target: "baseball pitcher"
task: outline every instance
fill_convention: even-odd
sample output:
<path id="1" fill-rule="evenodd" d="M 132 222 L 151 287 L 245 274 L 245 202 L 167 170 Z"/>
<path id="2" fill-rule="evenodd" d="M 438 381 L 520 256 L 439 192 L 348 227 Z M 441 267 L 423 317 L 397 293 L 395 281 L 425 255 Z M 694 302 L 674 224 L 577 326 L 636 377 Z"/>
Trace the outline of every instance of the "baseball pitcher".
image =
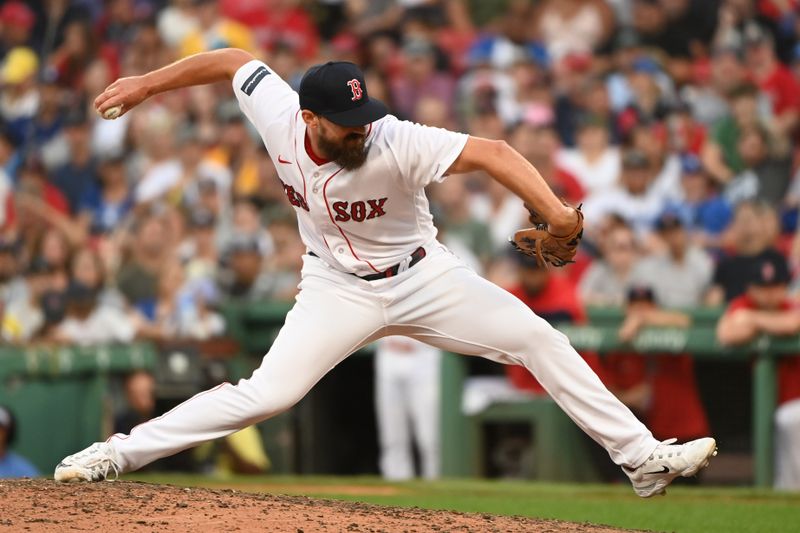
<path id="1" fill-rule="evenodd" d="M 352 63 L 330 62 L 308 69 L 296 94 L 269 66 L 239 49 L 223 49 L 191 56 L 148 74 L 116 80 L 94 101 L 98 112 L 109 118 L 121 116 L 152 95 L 194 85 L 230 80 L 241 110 L 257 129 L 275 166 L 288 200 L 297 214 L 300 235 L 308 250 L 303 257 L 301 290 L 277 338 L 252 376 L 235 384 L 225 383 L 199 394 L 161 416 L 64 459 L 55 469 L 55 479 L 92 481 L 135 470 L 148 463 L 269 418 L 292 407 L 331 369 L 359 348 L 387 335 L 405 335 L 444 350 L 526 367 L 577 425 L 605 448 L 631 479 L 635 492 L 644 498 L 663 493 L 673 479 L 698 473 L 716 452 L 715 439 L 705 438 L 678 445 L 672 440 L 661 442 L 610 393 L 563 336 L 512 295 L 477 275 L 437 241 L 424 186 L 471 171 L 484 171 L 525 201 L 534 227 L 516 232 L 514 245 L 541 261 L 558 267 L 572 260 L 582 235 L 583 219 L 581 212 L 560 202 L 533 166 L 503 141 L 484 139 L 396 119 L 380 101 L 370 98 L 362 72 Z"/>

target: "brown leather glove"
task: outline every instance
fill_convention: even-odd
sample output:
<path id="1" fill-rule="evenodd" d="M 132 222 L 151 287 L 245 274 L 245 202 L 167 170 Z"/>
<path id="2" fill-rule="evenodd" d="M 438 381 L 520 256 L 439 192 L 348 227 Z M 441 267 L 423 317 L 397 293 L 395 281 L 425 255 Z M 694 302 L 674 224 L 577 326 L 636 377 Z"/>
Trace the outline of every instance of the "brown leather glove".
<path id="1" fill-rule="evenodd" d="M 574 262 L 574 257 L 583 234 L 583 225 L 584 217 L 581 211 L 581 205 L 575 209 L 578 216 L 578 221 L 574 229 L 567 235 L 555 235 L 549 232 L 547 223 L 538 213 L 526 205 L 530 213 L 529 221 L 535 226 L 517 231 L 509 241 L 520 253 L 535 257 L 540 266 L 552 265 L 558 267 Z"/>

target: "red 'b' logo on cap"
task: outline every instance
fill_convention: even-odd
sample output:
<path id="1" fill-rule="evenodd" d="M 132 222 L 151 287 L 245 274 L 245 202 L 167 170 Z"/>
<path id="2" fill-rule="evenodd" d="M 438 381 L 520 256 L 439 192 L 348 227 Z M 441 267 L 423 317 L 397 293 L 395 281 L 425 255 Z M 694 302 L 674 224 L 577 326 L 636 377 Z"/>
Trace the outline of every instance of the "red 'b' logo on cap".
<path id="1" fill-rule="evenodd" d="M 352 92 L 352 96 L 351 100 L 356 101 L 362 99 L 363 93 L 359 79 L 353 79 L 349 81 L 348 80 L 347 84 L 350 88 Z"/>

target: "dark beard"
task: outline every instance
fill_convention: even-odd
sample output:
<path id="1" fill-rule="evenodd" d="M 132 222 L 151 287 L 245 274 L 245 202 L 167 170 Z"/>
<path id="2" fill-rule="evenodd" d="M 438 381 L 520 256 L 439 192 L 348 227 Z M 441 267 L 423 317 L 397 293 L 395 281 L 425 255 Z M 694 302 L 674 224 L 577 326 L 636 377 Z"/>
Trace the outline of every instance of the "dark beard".
<path id="1" fill-rule="evenodd" d="M 350 134 L 340 143 L 335 143 L 328 140 L 324 136 L 320 135 L 318 141 L 320 150 L 324 153 L 325 156 L 347 170 L 354 170 L 362 166 L 367 159 L 368 149 L 365 145 L 365 136 L 356 134 Z"/>

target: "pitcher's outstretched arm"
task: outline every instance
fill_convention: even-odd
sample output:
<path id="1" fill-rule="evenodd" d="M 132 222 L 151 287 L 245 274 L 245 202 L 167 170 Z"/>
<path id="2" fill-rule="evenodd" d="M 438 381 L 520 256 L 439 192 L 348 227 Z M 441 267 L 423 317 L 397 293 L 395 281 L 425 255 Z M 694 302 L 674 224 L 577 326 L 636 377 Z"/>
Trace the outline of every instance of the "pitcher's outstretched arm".
<path id="1" fill-rule="evenodd" d="M 144 75 L 121 78 L 109 85 L 94 101 L 94 107 L 102 115 L 107 109 L 122 105 L 120 116 L 153 95 L 172 90 L 196 85 L 200 85 L 230 80 L 241 66 L 255 58 L 250 53 L 240 49 L 226 48 L 192 55 Z"/>

